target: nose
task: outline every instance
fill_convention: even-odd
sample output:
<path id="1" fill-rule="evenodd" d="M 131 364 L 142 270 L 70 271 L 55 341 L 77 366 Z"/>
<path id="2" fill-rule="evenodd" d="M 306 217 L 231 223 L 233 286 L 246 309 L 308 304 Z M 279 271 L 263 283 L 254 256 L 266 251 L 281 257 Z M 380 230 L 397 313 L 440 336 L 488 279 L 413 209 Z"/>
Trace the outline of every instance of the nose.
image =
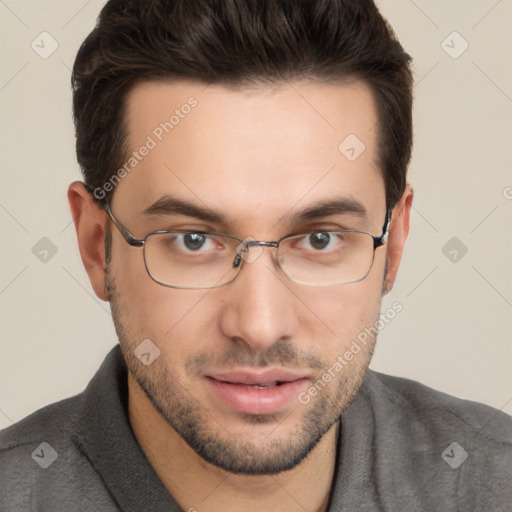
<path id="1" fill-rule="evenodd" d="M 243 267 L 235 280 L 222 289 L 223 296 L 220 323 L 220 327 L 223 333 L 234 341 L 255 351 L 262 351 L 279 341 L 291 340 L 297 332 L 299 308 L 300 302 L 286 281 L 286 277 L 280 273 L 273 262 L 272 249 L 265 247 L 254 261 L 250 256 L 243 263 Z M 249 253 L 259 249 L 252 246 Z"/>

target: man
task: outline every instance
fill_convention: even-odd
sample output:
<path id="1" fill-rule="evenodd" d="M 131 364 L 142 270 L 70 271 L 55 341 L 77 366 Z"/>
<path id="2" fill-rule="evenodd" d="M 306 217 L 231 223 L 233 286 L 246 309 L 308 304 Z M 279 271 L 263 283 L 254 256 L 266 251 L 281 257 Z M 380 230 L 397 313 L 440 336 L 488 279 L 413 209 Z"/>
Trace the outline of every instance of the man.
<path id="1" fill-rule="evenodd" d="M 75 511 L 358 511 L 509 510 L 512 505 L 512 419 L 486 406 L 459 400 L 413 382 L 368 371 L 376 335 L 363 337 L 379 320 L 382 298 L 393 286 L 408 232 L 413 193 L 405 178 L 412 145 L 410 60 L 370 0 L 262 1 L 110 0 L 78 55 L 73 72 L 77 154 L 86 182 L 70 184 L 68 196 L 82 258 L 95 293 L 110 304 L 119 341 L 82 394 L 44 408 L 0 433 L 0 510 Z"/>

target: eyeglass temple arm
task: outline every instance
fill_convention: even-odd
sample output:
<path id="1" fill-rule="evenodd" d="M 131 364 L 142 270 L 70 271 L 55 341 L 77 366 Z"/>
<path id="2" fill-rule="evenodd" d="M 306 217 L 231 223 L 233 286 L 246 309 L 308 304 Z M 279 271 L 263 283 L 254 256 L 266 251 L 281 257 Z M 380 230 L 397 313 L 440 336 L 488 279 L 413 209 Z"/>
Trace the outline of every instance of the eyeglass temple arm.
<path id="1" fill-rule="evenodd" d="M 108 203 L 105 205 L 105 209 L 112 221 L 121 233 L 128 244 L 134 247 L 140 247 L 144 246 L 145 241 L 134 238 L 132 234 L 116 219 L 112 212 Z M 93 195 L 93 189 L 88 183 L 82 182 L 83 185 L 89 193 Z"/>
<path id="2" fill-rule="evenodd" d="M 127 243 L 131 246 L 136 247 L 143 247 L 145 242 L 146 241 L 134 238 L 132 234 L 116 219 L 111 210 L 108 204 L 104 207 L 112 221 L 116 226 L 123 236 Z"/>

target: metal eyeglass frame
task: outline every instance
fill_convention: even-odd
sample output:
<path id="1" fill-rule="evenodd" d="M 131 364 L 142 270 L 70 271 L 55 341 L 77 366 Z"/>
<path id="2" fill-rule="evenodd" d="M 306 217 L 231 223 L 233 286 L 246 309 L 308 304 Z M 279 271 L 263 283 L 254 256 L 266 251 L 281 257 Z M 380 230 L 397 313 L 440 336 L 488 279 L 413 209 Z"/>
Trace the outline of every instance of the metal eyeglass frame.
<path id="1" fill-rule="evenodd" d="M 181 230 L 160 230 L 149 233 L 142 239 L 135 238 L 125 226 L 116 218 L 111 210 L 109 203 L 105 204 L 105 210 L 114 224 L 119 230 L 127 244 L 133 247 L 144 247 L 146 241 L 150 236 L 158 234 L 187 233 L 192 233 L 221 236 L 237 240 L 243 247 L 244 254 L 248 253 L 249 248 L 254 246 L 269 247 L 277 249 L 282 241 L 288 238 L 303 234 L 309 234 L 315 232 L 299 233 L 294 233 L 285 236 L 276 241 L 269 241 L 243 240 L 239 238 L 228 234 L 197 231 Z M 368 232 L 350 229 L 336 230 L 342 232 L 362 233 L 371 237 L 374 245 L 373 251 L 387 243 L 389 237 L 392 212 L 391 207 L 386 211 L 386 216 L 381 235 L 378 237 Z M 186 287 L 168 284 L 158 280 L 153 276 L 148 268 L 145 255 L 143 257 L 145 266 L 148 274 L 154 281 L 163 286 L 179 289 L 208 289 L 219 288 L 231 283 L 239 275 L 244 259 L 239 253 L 233 261 L 233 268 L 240 267 L 240 271 L 229 281 L 220 285 L 204 287 Z M 323 286 L 339 284 L 349 284 L 361 281 L 366 278 L 373 265 L 373 259 L 372 264 L 366 274 L 359 279 L 345 283 L 318 284 L 304 283 L 298 283 L 312 286 Z M 288 279 L 296 283 L 280 266 L 277 260 L 276 265 Z"/>

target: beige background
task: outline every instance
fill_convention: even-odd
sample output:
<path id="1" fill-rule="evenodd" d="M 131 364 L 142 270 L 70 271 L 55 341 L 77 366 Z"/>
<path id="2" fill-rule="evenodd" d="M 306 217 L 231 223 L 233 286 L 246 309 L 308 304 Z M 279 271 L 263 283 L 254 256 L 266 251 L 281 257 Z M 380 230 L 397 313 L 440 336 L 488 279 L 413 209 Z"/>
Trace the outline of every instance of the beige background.
<path id="1" fill-rule="evenodd" d="M 512 75 L 512 0 L 380 0 L 378 4 L 415 60 L 415 152 L 409 175 L 416 192 L 411 233 L 397 285 L 384 304 L 384 310 L 397 300 L 405 309 L 381 332 L 372 368 L 389 373 L 410 377 L 457 396 L 485 402 L 512 414 L 512 350 L 510 340 L 512 321 Z M 80 43 L 92 27 L 105 0 L 29 0 L 0 0 L 1 67 L 0 86 L 1 132 L 0 249 L 0 429 L 42 406 L 81 391 L 116 340 L 108 305 L 96 299 L 80 260 L 66 197 L 67 184 L 80 176 L 74 153 L 74 135 L 71 116 L 70 69 Z M 43 264 L 31 250 L 45 236 L 57 247 L 57 253 Z M 454 236 L 469 249 L 455 264 L 443 252 L 444 245 Z M 38 36 L 45 30 L 58 42 L 58 49 L 45 60 L 30 45 L 35 40 L 40 52 L 51 49 L 49 36 Z M 467 41 L 469 48 L 459 56 Z"/>

